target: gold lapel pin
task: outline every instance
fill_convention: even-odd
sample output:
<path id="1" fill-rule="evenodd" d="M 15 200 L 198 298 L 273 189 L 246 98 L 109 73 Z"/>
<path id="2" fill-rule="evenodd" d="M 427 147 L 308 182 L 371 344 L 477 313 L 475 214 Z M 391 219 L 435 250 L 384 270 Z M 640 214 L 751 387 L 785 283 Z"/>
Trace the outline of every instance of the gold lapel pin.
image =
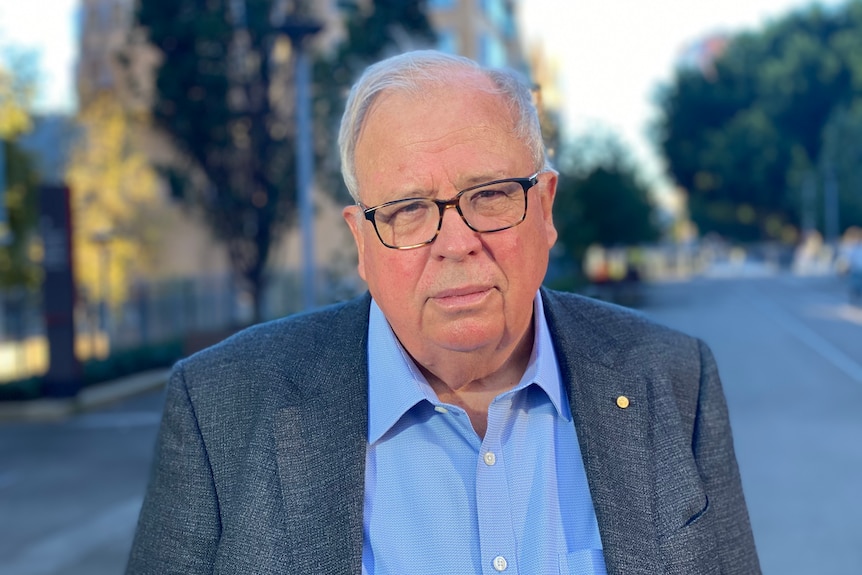
<path id="1" fill-rule="evenodd" d="M 624 409 L 628 408 L 630 404 L 630 400 L 625 396 L 621 395 L 616 398 L 616 403 L 619 408 Z"/>

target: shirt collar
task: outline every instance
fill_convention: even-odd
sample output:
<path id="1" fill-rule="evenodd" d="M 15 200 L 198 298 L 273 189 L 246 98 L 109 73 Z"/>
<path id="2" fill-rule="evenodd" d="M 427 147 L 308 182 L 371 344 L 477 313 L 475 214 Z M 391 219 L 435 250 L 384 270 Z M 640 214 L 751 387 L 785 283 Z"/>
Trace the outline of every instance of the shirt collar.
<path id="1" fill-rule="evenodd" d="M 401 345 L 379 306 L 372 298 L 369 320 L 369 341 L 368 346 L 369 368 L 368 442 L 373 443 L 380 439 L 405 413 L 418 403 L 425 399 L 436 405 L 440 402 L 419 369 Z M 536 326 L 532 353 L 523 377 L 516 387 L 502 395 L 515 393 L 533 383 L 543 389 L 561 417 L 571 420 L 568 402 L 564 400 L 563 388 L 553 344 L 544 314 L 541 296 L 537 293 L 534 299 L 534 319 Z"/>

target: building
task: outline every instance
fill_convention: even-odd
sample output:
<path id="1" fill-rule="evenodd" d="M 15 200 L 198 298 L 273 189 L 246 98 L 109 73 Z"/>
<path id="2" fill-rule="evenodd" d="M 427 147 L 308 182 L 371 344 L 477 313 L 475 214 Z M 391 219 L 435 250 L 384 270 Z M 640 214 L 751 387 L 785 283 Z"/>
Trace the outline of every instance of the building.
<path id="1" fill-rule="evenodd" d="M 477 61 L 484 65 L 496 67 L 508 66 L 525 73 L 528 71 L 528 64 L 518 32 L 516 2 L 512 0 L 428 0 L 429 18 L 438 36 L 439 49 L 451 53 L 461 54 Z"/>

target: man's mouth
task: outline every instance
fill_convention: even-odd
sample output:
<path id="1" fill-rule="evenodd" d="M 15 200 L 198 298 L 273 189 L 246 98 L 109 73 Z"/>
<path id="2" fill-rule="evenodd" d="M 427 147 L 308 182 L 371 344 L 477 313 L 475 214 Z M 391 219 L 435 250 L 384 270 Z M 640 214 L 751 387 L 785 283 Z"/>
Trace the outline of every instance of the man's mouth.
<path id="1" fill-rule="evenodd" d="M 444 290 L 434 295 L 431 299 L 440 305 L 447 307 L 456 307 L 467 306 L 481 302 L 491 292 L 493 288 L 486 286 L 465 286 L 463 287 L 455 288 Z"/>

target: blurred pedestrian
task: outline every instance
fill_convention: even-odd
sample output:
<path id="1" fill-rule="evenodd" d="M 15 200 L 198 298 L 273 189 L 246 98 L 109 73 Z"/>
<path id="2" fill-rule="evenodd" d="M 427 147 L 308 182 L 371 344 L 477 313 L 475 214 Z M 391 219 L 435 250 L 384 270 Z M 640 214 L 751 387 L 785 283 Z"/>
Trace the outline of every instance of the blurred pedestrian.
<path id="1" fill-rule="evenodd" d="M 548 165 L 529 86 L 515 73 L 482 69 L 468 59 L 423 50 L 392 57 L 369 68 L 350 93 L 339 137 L 345 181 L 357 203 L 343 210 L 358 250 L 359 271 L 370 292 L 347 303 L 253 327 L 177 364 L 170 379 L 151 482 L 146 494 L 127 573 L 455 574 L 480 573 L 753 574 L 759 569 L 734 452 L 724 396 L 714 359 L 703 342 L 659 326 L 623 308 L 540 287 L 557 234 L 551 216 L 558 174 Z"/>

